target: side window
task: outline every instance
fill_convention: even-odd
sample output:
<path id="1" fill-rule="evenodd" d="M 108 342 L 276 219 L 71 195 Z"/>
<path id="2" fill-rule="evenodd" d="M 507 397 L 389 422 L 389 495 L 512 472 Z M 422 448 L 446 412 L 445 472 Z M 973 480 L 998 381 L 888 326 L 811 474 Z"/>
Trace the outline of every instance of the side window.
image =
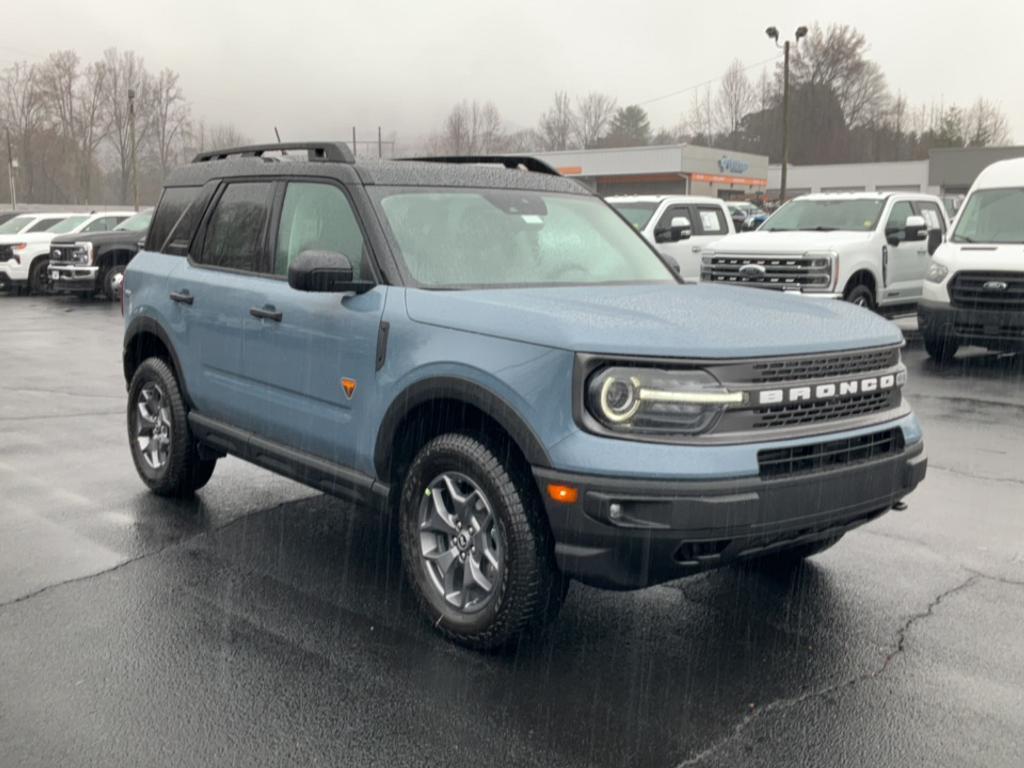
<path id="1" fill-rule="evenodd" d="M 183 255 L 186 250 L 172 251 L 165 247 L 169 242 L 169 238 L 175 226 L 179 221 L 199 192 L 200 187 L 169 187 L 164 190 L 150 225 L 145 247 L 148 250 Z"/>
<path id="2" fill-rule="evenodd" d="M 266 272 L 264 253 L 264 234 L 270 208 L 272 183 L 266 182 L 239 182 L 229 184 L 221 195 L 208 221 L 201 255 L 195 260 L 199 263 L 222 268 L 254 272 Z"/>
<path id="3" fill-rule="evenodd" d="M 118 224 L 123 217 L 100 217 L 82 229 L 82 233 L 103 232 L 113 229 Z"/>
<path id="4" fill-rule="evenodd" d="M 347 257 L 353 266 L 354 276 L 358 279 L 371 279 L 372 272 L 366 263 L 363 234 L 346 195 L 336 186 L 324 183 L 291 182 L 287 187 L 282 208 L 275 252 L 275 274 L 287 276 L 288 267 L 298 254 L 306 250 L 321 250 L 337 252 Z"/>
<path id="5" fill-rule="evenodd" d="M 944 234 L 946 230 L 945 221 L 937 204 L 925 201 L 916 203 L 920 215 L 924 217 L 929 229 L 940 229 Z"/>
<path id="6" fill-rule="evenodd" d="M 46 231 L 51 227 L 63 220 L 59 218 L 44 218 L 41 219 L 24 231 L 28 233 Z"/>
<path id="7" fill-rule="evenodd" d="M 720 208 L 712 206 L 698 206 L 699 225 L 701 233 L 710 235 L 719 234 L 725 235 L 728 231 L 724 213 Z"/>
<path id="8" fill-rule="evenodd" d="M 685 217 L 691 221 L 691 226 L 693 226 L 693 216 L 689 206 L 685 205 L 673 205 L 668 207 L 662 216 L 661 216 L 655 229 L 669 229 L 672 218 L 679 217 Z"/>
<path id="9" fill-rule="evenodd" d="M 886 223 L 886 235 L 892 237 L 900 242 L 904 241 L 905 235 L 904 231 L 907 218 L 914 215 L 913 207 L 909 201 L 899 201 L 894 204 L 889 217 Z"/>

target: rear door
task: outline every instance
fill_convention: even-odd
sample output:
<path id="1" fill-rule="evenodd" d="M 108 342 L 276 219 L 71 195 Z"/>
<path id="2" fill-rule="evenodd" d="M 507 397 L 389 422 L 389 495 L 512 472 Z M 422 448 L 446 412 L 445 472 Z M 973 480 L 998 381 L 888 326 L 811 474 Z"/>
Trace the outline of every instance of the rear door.
<path id="1" fill-rule="evenodd" d="M 254 432 L 278 443 L 350 467 L 356 465 L 355 449 L 360 431 L 366 428 L 366 417 L 372 411 L 378 334 L 387 291 L 383 284 L 361 295 L 305 292 L 292 289 L 287 282 L 288 265 L 304 250 L 340 252 L 352 263 L 356 279 L 379 281 L 368 243 L 347 189 L 327 179 L 293 179 L 282 183 L 278 191 L 277 222 L 270 240 L 274 274 L 260 280 L 241 319 L 244 330 L 243 354 L 245 378 L 254 391 L 256 412 Z"/>

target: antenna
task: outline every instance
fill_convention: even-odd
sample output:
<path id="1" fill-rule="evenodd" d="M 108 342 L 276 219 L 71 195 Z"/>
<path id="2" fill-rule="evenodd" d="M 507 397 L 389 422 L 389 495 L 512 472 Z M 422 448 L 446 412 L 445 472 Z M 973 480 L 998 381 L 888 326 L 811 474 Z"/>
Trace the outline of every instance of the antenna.
<path id="1" fill-rule="evenodd" d="M 274 126 L 274 131 L 278 144 L 283 143 L 279 132 L 277 126 Z M 282 149 L 282 155 L 287 157 L 287 151 Z"/>

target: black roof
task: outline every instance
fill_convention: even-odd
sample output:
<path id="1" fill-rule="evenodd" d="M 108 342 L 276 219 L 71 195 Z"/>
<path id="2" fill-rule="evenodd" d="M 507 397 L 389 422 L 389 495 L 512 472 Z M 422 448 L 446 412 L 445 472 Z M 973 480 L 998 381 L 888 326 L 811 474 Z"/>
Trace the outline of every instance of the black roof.
<path id="1" fill-rule="evenodd" d="M 589 195 L 590 191 L 572 180 L 563 178 L 535 158 L 521 158 L 522 165 L 536 170 L 513 167 L 517 158 L 513 156 L 483 156 L 406 160 L 381 160 L 353 161 L 345 144 L 315 143 L 316 152 L 309 152 L 312 159 L 296 160 L 290 159 L 274 160 L 262 157 L 263 152 L 285 149 L 290 151 L 303 145 L 260 145 L 200 153 L 193 162 L 172 172 L 165 182 L 165 186 L 199 186 L 212 179 L 238 177 L 318 176 L 355 184 L 395 186 L 468 187 L 507 189 Z"/>

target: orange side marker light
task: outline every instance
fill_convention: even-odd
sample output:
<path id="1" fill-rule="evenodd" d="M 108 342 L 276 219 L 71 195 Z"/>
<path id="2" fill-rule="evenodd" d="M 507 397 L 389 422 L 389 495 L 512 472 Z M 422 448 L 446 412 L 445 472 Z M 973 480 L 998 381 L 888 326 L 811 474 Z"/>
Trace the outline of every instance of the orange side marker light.
<path id="1" fill-rule="evenodd" d="M 549 484 L 547 487 L 548 494 L 551 499 L 559 503 L 572 504 L 578 501 L 579 494 L 578 489 L 570 486 L 555 484 Z"/>
<path id="2" fill-rule="evenodd" d="M 341 381 L 342 388 L 347 398 L 351 399 L 356 389 L 357 383 L 354 379 L 344 378 Z"/>

